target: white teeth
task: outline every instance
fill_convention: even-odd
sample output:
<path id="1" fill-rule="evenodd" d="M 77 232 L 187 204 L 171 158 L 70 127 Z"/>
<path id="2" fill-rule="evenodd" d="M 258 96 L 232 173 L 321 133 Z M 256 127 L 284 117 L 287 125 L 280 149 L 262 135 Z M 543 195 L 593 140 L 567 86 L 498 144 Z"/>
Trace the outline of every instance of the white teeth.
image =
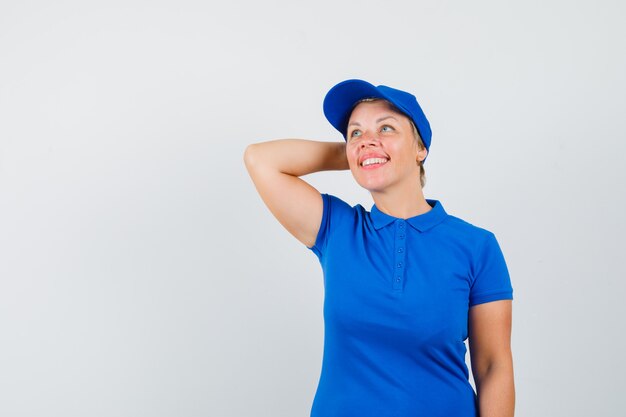
<path id="1" fill-rule="evenodd" d="M 382 164 L 387 162 L 388 160 L 385 158 L 368 158 L 361 163 L 362 166 L 366 166 L 374 164 Z"/>

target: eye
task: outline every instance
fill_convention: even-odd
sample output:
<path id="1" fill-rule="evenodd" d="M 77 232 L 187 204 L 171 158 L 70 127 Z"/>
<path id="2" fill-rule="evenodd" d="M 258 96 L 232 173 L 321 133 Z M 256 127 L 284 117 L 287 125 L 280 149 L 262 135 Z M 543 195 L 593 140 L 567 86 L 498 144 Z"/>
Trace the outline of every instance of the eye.
<path id="1" fill-rule="evenodd" d="M 356 129 L 352 131 L 350 135 L 351 138 L 358 137 L 362 135 L 362 132 L 358 129 Z"/>
<path id="2" fill-rule="evenodd" d="M 394 130 L 394 128 L 388 125 L 385 125 L 381 127 L 381 131 L 384 132 L 389 132 Z"/>

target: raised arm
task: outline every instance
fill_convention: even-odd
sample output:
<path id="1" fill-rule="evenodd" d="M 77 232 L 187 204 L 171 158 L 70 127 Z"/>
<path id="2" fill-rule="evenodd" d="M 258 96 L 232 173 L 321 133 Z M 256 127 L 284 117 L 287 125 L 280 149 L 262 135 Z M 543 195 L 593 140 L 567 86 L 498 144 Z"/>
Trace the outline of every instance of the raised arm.
<path id="1" fill-rule="evenodd" d="M 299 177 L 315 172 L 331 170 L 343 170 L 349 168 L 346 156 L 344 142 L 324 142 L 296 139 L 283 139 L 249 145 L 246 149 L 244 155 L 245 164 L 259 194 L 266 205 L 279 222 L 297 239 L 308 247 L 312 247 L 315 243 L 322 216 L 323 202 L 319 191 Z"/>

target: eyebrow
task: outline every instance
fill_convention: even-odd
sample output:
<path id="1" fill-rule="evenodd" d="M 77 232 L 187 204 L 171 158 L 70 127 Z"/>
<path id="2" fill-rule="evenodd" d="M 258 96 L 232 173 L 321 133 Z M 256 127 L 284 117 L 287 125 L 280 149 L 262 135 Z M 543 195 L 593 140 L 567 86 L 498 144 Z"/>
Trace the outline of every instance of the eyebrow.
<path id="1" fill-rule="evenodd" d="M 394 116 L 390 115 L 379 118 L 374 122 L 379 123 L 381 123 L 380 122 L 390 118 L 396 120 L 397 122 L 397 120 Z M 348 126 L 354 125 L 357 126 L 361 126 L 360 123 L 356 122 L 350 122 Z"/>

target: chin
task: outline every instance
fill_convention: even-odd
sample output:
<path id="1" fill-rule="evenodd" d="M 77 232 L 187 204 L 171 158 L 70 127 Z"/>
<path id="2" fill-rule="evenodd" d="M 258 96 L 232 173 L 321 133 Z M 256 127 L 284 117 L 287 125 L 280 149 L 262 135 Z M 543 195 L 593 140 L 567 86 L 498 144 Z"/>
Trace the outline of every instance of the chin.
<path id="1" fill-rule="evenodd" d="M 371 175 L 371 173 L 365 173 L 361 171 L 356 172 L 351 169 L 352 175 L 357 184 L 363 188 L 371 192 L 377 192 L 384 191 L 389 185 L 389 179 L 384 175 Z"/>
<path id="2" fill-rule="evenodd" d="M 370 192 L 378 192 L 382 191 L 389 185 L 382 181 L 380 181 L 369 179 L 367 180 L 355 178 L 356 182 L 363 188 Z"/>

